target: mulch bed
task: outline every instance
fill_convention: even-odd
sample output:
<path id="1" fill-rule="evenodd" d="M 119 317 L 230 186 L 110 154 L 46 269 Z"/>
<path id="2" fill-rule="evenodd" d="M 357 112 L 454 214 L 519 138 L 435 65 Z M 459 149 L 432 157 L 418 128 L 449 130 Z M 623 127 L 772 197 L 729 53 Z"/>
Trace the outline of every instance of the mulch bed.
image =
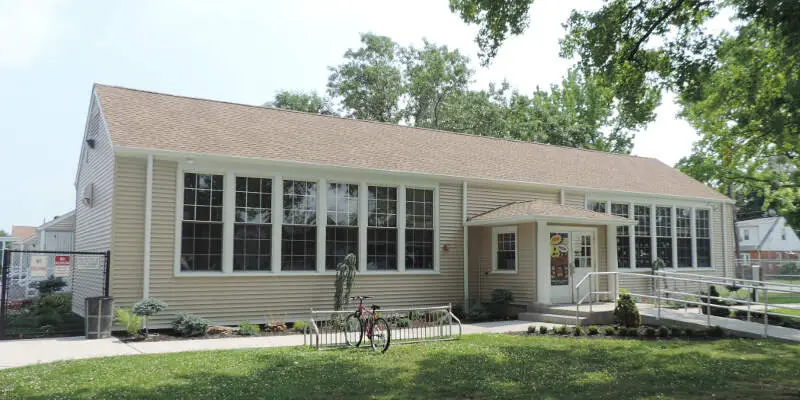
<path id="1" fill-rule="evenodd" d="M 246 336 L 240 335 L 235 332 L 228 334 L 208 334 L 201 336 L 187 337 L 181 336 L 170 329 L 162 329 L 158 330 L 151 330 L 149 338 L 144 335 L 131 336 L 123 332 L 115 332 L 113 336 L 125 343 L 130 342 L 154 342 L 184 340 L 200 340 L 211 339 L 234 338 L 259 337 L 302 335 L 302 332 L 298 332 L 293 330 L 289 330 L 277 332 L 269 332 L 263 331 L 258 334 Z"/>

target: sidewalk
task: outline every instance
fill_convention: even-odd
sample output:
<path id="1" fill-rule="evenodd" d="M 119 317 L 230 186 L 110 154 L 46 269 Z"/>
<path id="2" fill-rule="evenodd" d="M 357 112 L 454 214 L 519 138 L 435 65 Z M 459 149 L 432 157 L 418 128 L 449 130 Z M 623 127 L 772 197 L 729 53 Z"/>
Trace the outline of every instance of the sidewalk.
<path id="1" fill-rule="evenodd" d="M 653 308 L 641 310 L 641 314 L 645 323 L 658 325 L 661 324 L 668 325 L 673 324 L 695 328 L 704 329 L 708 327 L 708 316 L 704 314 L 699 314 L 696 308 L 690 308 L 687 312 L 683 309 L 674 310 L 661 308 L 661 320 L 657 319 L 658 310 Z M 738 336 L 756 338 L 762 338 L 765 331 L 764 323 L 751 322 L 730 318 L 711 316 L 710 321 L 711 326 L 719 326 L 727 331 L 733 332 Z M 800 330 L 771 325 L 768 325 L 766 331 L 769 338 L 789 342 L 800 343 Z"/>
<path id="2" fill-rule="evenodd" d="M 201 339 L 152 342 L 134 342 L 124 343 L 115 338 L 92 340 L 88 340 L 82 337 L 56 338 L 0 341 L 0 369 L 19 367 L 32 364 L 60 361 L 126 355 L 171 353 L 193 351 L 220 350 L 299 346 L 303 345 L 303 335 L 286 335 L 284 336 L 256 337 L 235 337 L 215 339 Z M 532 322 L 518 321 L 500 321 L 484 323 L 463 325 L 463 334 L 516 332 L 525 331 Z M 540 323 L 536 325 L 551 325 Z"/>

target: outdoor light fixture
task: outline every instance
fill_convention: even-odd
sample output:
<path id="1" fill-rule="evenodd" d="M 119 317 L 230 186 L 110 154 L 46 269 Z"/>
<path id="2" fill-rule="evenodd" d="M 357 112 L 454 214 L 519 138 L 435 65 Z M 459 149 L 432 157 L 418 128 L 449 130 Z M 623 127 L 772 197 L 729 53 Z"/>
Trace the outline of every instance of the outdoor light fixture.
<path id="1" fill-rule="evenodd" d="M 94 149 L 95 147 L 95 139 L 91 138 L 89 138 L 85 140 L 87 144 L 91 149 Z"/>

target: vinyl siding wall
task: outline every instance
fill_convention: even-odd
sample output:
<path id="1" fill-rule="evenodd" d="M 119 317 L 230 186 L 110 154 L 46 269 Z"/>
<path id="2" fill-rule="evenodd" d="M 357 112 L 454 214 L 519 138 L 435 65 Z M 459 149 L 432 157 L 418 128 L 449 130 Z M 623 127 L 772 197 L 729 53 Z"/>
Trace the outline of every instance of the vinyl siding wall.
<path id="1" fill-rule="evenodd" d="M 307 318 L 310 308 L 331 309 L 333 300 L 335 275 L 284 275 L 246 276 L 224 275 L 208 277 L 174 276 L 174 258 L 177 163 L 155 159 L 154 166 L 150 295 L 166 302 L 170 306 L 164 313 L 153 319 L 154 326 L 165 326 L 178 312 L 191 312 L 221 324 L 235 324 L 245 320 L 263 323 L 265 319 L 290 320 Z M 437 305 L 462 302 L 463 297 L 462 202 L 461 185 L 443 185 L 439 187 L 440 208 L 439 217 L 440 246 L 447 245 L 447 250 L 440 248 L 440 270 L 438 274 L 413 274 L 358 275 L 352 294 L 374 296 L 374 302 L 384 307 L 418 305 Z M 121 172 L 116 175 L 119 196 L 130 196 L 130 201 L 117 201 L 114 222 L 115 250 L 112 286 L 119 306 L 127 306 L 139 298 L 141 291 L 144 237 L 143 233 L 145 178 L 145 159 L 118 158 Z"/>
<path id="2" fill-rule="evenodd" d="M 493 264 L 492 243 L 493 238 L 492 227 L 471 227 L 469 231 L 470 249 L 469 248 L 470 284 L 470 295 L 471 303 L 476 300 L 487 303 L 491 298 L 491 292 L 495 289 L 508 289 L 513 292 L 515 299 L 514 303 L 529 305 L 536 302 L 536 223 L 530 223 L 517 225 L 517 273 L 492 273 Z"/>
<path id="3" fill-rule="evenodd" d="M 95 149 L 90 149 L 84 144 L 87 157 L 81 160 L 80 172 L 77 180 L 74 247 L 76 251 L 104 252 L 111 249 L 113 196 L 115 167 L 112 146 L 97 104 L 93 102 L 89 112 L 89 118 L 87 122 L 87 138 L 95 138 Z M 76 258 L 73 268 L 73 311 L 80 315 L 84 314 L 84 298 L 102 295 L 104 283 L 104 266 L 99 257 L 80 256 Z M 93 183 L 93 203 L 90 207 L 82 201 L 85 188 Z"/>

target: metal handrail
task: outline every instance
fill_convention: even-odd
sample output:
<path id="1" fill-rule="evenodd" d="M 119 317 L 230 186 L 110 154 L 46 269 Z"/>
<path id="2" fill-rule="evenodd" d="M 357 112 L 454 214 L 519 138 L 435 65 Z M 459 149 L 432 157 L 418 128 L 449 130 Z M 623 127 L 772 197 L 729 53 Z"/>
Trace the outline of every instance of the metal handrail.
<path id="1" fill-rule="evenodd" d="M 774 286 L 782 286 L 786 287 L 795 288 L 800 292 L 800 284 L 792 284 L 780 282 L 763 281 L 755 280 L 741 279 L 729 277 L 713 277 L 725 281 L 729 281 L 733 283 L 746 282 L 756 283 L 763 284 L 768 284 Z M 672 271 L 658 270 L 657 273 L 661 274 L 665 274 L 687 276 L 693 276 L 706 278 L 710 276 L 708 275 L 689 273 L 678 271 Z"/>

